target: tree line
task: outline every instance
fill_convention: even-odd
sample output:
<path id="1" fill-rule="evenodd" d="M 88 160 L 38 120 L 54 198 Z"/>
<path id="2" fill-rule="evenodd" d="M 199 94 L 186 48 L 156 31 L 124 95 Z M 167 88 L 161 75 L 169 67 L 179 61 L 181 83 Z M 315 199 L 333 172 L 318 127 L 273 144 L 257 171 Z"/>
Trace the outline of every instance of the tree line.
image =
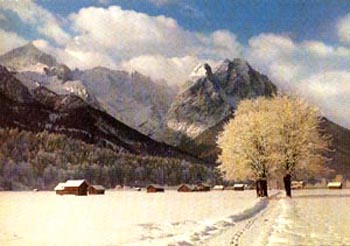
<path id="1" fill-rule="evenodd" d="M 83 178 L 94 184 L 99 184 L 103 185 L 107 188 L 112 188 L 117 185 L 140 186 L 146 185 L 150 183 L 155 183 L 167 185 L 177 185 L 181 183 L 194 183 L 198 181 L 206 181 L 210 180 L 213 182 L 220 179 L 219 173 L 203 164 L 193 163 L 180 159 L 119 153 L 107 148 L 99 147 L 74 139 L 70 138 L 65 135 L 49 133 L 47 131 L 36 133 L 15 129 L 0 129 L 0 189 L 10 190 L 47 189 L 52 189 L 59 182 L 63 182 L 69 179 L 79 179 Z"/>

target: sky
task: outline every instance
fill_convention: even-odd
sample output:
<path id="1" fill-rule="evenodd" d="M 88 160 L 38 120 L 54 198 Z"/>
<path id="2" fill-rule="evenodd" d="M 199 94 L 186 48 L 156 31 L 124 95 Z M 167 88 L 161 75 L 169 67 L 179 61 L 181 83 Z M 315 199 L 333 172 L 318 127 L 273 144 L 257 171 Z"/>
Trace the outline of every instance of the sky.
<path id="1" fill-rule="evenodd" d="M 72 68 L 86 69 L 99 66 L 132 71 L 136 70 L 159 81 L 165 80 L 170 84 L 180 85 L 189 78 L 191 71 L 200 63 L 207 62 L 213 65 L 227 58 L 231 59 L 237 57 L 245 59 L 257 70 L 265 74 L 280 88 L 302 96 L 315 105 L 329 118 L 345 127 L 350 128 L 350 1 L 312 0 L 191 0 L 40 0 L 0 0 L 0 55 L 31 41 L 40 49 L 57 57 L 58 60 Z"/>

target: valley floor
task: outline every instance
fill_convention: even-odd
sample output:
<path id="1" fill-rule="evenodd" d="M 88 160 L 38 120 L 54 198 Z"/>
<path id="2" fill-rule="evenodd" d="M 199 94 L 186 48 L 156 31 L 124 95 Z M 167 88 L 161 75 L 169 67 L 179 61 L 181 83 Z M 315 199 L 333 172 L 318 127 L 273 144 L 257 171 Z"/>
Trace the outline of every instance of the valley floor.
<path id="1" fill-rule="evenodd" d="M 282 192 L 270 191 L 271 198 L 267 199 L 256 199 L 254 191 L 237 192 L 233 191 L 213 191 L 205 193 L 179 193 L 175 191 L 166 191 L 165 193 L 149 194 L 145 192 L 127 191 L 107 191 L 106 195 L 81 197 L 71 196 L 58 196 L 51 192 L 0 192 L 0 245 L 117 245 L 133 246 L 152 245 L 180 245 L 184 246 L 195 245 L 217 246 L 224 245 L 283 245 L 350 245 L 350 190 L 299 190 L 293 192 L 293 199 L 285 198 Z"/>
<path id="2" fill-rule="evenodd" d="M 292 245 L 299 246 L 311 245 L 316 246 L 322 245 L 326 246 L 330 245 L 335 246 L 346 246 L 350 245 L 350 190 L 297 190 L 293 192 L 293 199 L 286 198 L 282 192 L 269 199 L 266 208 L 262 210 L 254 216 L 238 223 L 229 229 L 207 241 L 205 245 L 225 245 L 248 246 L 252 245 L 275 246 L 288 246 Z"/>

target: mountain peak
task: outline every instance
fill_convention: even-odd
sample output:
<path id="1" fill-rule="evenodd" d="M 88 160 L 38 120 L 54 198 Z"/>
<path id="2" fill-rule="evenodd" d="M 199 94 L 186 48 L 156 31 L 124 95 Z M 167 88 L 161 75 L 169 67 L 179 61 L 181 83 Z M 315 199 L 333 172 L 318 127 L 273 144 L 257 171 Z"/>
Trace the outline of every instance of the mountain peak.
<path id="1" fill-rule="evenodd" d="M 5 66 L 17 70 L 26 70 L 26 68 L 34 65 L 41 64 L 45 65 L 49 67 L 57 65 L 56 59 L 52 56 L 47 54 L 39 49 L 31 41 L 30 43 L 12 50 L 6 53 L 0 57 L 0 63 Z"/>
<path id="2" fill-rule="evenodd" d="M 30 42 L 25 45 L 21 47 L 19 47 L 19 49 L 26 50 L 31 50 L 37 52 L 41 52 L 34 44 L 32 41 Z"/>
<path id="3" fill-rule="evenodd" d="M 160 133 L 164 138 L 166 142 L 175 145 L 181 145 L 185 139 L 194 139 L 208 129 L 215 126 L 223 120 L 231 116 L 240 101 L 249 98 L 256 98 L 260 96 L 271 96 L 276 92 L 276 88 L 267 77 L 254 70 L 245 60 L 239 59 L 230 60 L 226 59 L 218 66 L 211 66 L 207 64 L 197 67 L 197 71 L 203 68 L 205 75 L 200 77 L 178 95 L 169 110 Z"/>

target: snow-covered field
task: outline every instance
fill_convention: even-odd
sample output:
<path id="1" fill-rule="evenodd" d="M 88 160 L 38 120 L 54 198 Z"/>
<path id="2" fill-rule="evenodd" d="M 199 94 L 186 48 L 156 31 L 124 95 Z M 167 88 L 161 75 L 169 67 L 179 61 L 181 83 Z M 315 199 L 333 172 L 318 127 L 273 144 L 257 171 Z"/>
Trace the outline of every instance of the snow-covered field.
<path id="1" fill-rule="evenodd" d="M 174 191 L 168 191 L 164 193 L 148 194 L 144 192 L 128 191 L 107 191 L 105 196 L 89 196 L 85 197 L 67 196 L 58 196 L 51 192 L 0 192 L 0 245 L 125 245 L 129 246 L 138 245 L 281 245 L 350 245 L 350 190 L 303 190 L 294 192 L 294 199 L 286 199 L 282 193 L 273 196 L 269 199 L 257 199 L 254 191 L 237 192 L 233 191 L 213 191 L 205 193 L 178 193 Z M 270 190 L 270 194 L 277 193 Z"/>

